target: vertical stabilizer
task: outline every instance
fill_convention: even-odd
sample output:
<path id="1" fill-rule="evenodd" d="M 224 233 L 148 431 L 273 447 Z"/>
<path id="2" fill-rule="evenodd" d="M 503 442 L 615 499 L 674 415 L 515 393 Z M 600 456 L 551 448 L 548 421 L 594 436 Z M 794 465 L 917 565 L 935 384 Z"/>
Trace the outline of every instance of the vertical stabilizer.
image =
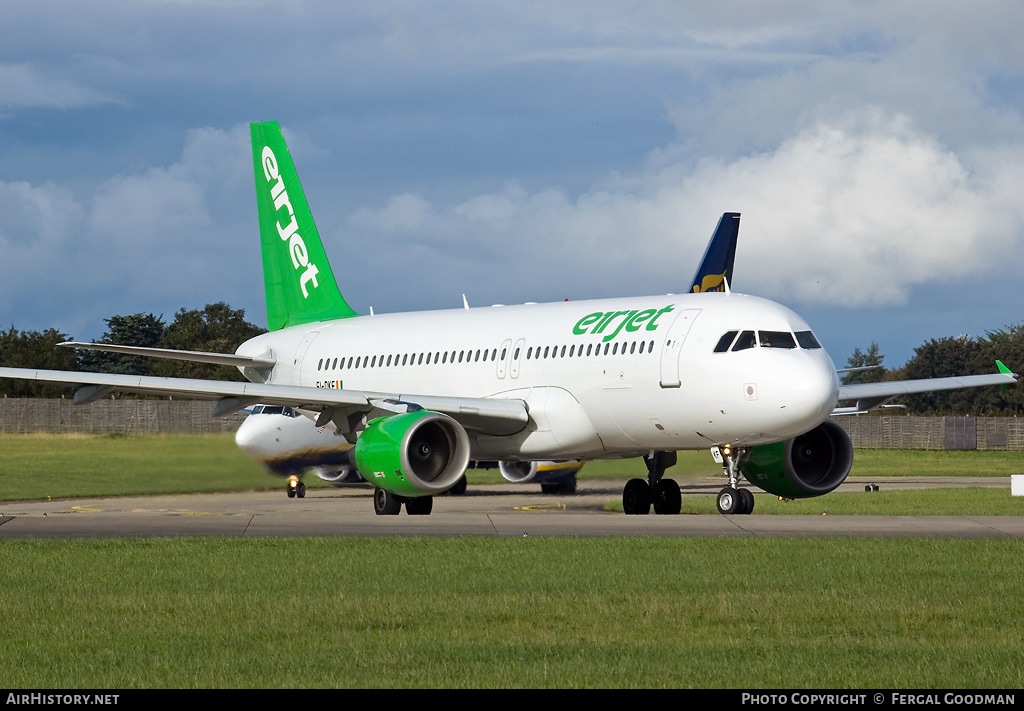
<path id="1" fill-rule="evenodd" d="M 269 330 L 273 331 L 289 326 L 349 317 L 358 315 L 345 301 L 337 285 L 280 128 L 276 122 L 251 123 L 251 133 Z"/>
<path id="2" fill-rule="evenodd" d="M 733 283 L 733 270 L 740 219 L 740 213 L 723 213 L 709 244 L 699 267 L 692 280 L 690 291 L 696 293 L 712 291 L 725 292 Z"/>

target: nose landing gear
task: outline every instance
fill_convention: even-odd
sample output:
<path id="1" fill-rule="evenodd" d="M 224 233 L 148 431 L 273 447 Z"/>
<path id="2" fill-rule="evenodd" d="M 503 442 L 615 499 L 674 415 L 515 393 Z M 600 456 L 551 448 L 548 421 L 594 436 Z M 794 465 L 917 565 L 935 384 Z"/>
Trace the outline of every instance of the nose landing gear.
<path id="1" fill-rule="evenodd" d="M 723 461 L 723 471 L 729 479 L 729 485 L 721 490 L 717 496 L 717 509 L 722 514 L 736 514 L 743 515 L 752 513 L 754 506 L 754 498 L 752 492 L 748 489 L 739 487 L 740 472 L 739 465 L 746 457 L 749 451 L 745 448 L 736 448 L 726 445 L 720 449 Z"/>
<path id="2" fill-rule="evenodd" d="M 292 475 L 288 477 L 286 491 L 288 498 L 304 498 L 306 489 L 304 484 L 298 475 Z"/>

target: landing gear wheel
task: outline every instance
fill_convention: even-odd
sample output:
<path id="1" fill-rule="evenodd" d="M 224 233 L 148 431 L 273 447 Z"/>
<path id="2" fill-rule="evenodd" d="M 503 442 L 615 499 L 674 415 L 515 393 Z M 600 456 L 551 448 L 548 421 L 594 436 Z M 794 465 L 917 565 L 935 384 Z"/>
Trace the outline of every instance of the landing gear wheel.
<path id="1" fill-rule="evenodd" d="M 401 498 L 383 489 L 378 488 L 374 490 L 373 499 L 374 510 L 377 515 L 398 515 L 401 510 Z"/>
<path id="2" fill-rule="evenodd" d="M 719 512 L 724 515 L 734 514 L 739 513 L 740 501 L 740 496 L 738 490 L 731 487 L 726 487 L 719 491 L 717 498 L 717 507 Z"/>
<path id="3" fill-rule="evenodd" d="M 432 510 L 433 496 L 423 496 L 419 497 L 409 498 L 405 500 L 406 513 L 409 515 L 429 515 Z"/>
<path id="4" fill-rule="evenodd" d="M 288 498 L 294 498 L 296 494 L 295 489 L 289 486 L 286 490 L 286 495 L 287 493 Z"/>
<path id="5" fill-rule="evenodd" d="M 680 489 L 676 481 L 672 479 L 662 479 L 655 484 L 653 490 L 653 504 L 655 513 L 661 515 L 678 515 L 681 510 L 681 494 Z"/>
<path id="6" fill-rule="evenodd" d="M 743 508 L 735 513 L 740 514 L 751 514 L 754 508 L 754 497 L 751 491 L 745 488 L 739 488 L 737 491 L 742 507 Z"/>
<path id="7" fill-rule="evenodd" d="M 649 514 L 652 501 L 652 492 L 650 486 L 646 480 L 636 478 L 628 481 L 623 490 L 623 509 L 625 514 L 630 515 L 645 515 Z"/>
<path id="8" fill-rule="evenodd" d="M 467 489 L 467 480 L 464 474 L 454 486 L 444 493 L 451 495 L 461 495 L 465 493 Z"/>
<path id="9" fill-rule="evenodd" d="M 306 492 L 306 488 L 304 483 L 300 482 L 295 489 L 295 496 L 298 498 L 304 498 Z"/>

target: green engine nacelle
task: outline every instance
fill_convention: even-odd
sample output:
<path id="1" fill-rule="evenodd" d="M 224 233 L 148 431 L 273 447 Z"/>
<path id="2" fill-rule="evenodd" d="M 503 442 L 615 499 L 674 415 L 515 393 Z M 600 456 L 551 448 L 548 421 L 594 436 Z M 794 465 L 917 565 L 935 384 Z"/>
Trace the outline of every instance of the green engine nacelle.
<path id="1" fill-rule="evenodd" d="M 364 431 L 360 434 L 354 449 L 355 466 L 369 482 L 386 491 L 405 497 L 431 496 L 443 493 L 456 484 L 464 474 L 469 462 L 469 440 L 463 427 L 453 419 L 443 414 L 427 411 L 415 411 L 371 420 Z"/>
<path id="2" fill-rule="evenodd" d="M 791 499 L 815 497 L 831 492 L 845 480 L 852 466 L 853 456 L 853 445 L 848 433 L 839 425 L 831 420 L 826 420 L 813 430 L 787 441 L 753 447 L 745 461 L 740 463 L 740 470 L 751 483 L 771 493 Z"/>

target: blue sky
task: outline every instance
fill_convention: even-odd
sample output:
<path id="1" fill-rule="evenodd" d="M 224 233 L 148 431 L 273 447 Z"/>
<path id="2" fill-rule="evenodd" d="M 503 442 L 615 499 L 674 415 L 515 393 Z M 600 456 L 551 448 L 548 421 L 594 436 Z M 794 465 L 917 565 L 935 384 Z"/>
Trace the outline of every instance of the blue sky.
<path id="1" fill-rule="evenodd" d="M 901 366 L 926 339 L 980 334 L 1024 320 L 1024 44 L 1018 39 L 1024 12 L 1019 2 L 651 2 L 205 2 L 153 1 L 11 3 L 0 26 L 0 322 L 21 329 L 57 328 L 78 339 L 98 338 L 109 315 L 152 311 L 170 320 L 176 310 L 222 300 L 265 323 L 248 122 L 274 119 L 282 124 L 339 283 L 355 309 L 378 312 L 459 307 L 464 292 L 472 305 L 664 293 L 683 290 L 722 211 L 743 213 L 734 289 L 778 300 L 805 316 L 837 363 L 877 340 L 889 366 Z"/>

